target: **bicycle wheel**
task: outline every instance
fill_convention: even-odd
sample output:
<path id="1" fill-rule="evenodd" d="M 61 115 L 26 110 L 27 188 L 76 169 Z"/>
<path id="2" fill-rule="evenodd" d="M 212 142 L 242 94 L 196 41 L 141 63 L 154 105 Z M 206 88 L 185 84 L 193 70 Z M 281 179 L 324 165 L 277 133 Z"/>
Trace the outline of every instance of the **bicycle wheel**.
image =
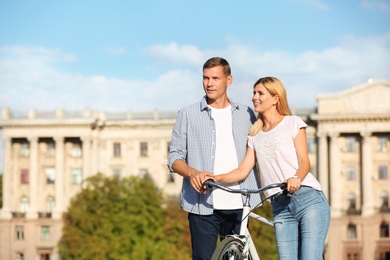
<path id="1" fill-rule="evenodd" d="M 244 259 L 243 253 L 242 251 L 244 247 L 244 246 L 243 242 L 239 239 L 234 237 L 228 237 L 226 238 L 220 242 L 213 254 L 212 259 L 213 260 L 239 260 Z M 253 259 L 248 251 L 249 255 L 247 259 Z"/>

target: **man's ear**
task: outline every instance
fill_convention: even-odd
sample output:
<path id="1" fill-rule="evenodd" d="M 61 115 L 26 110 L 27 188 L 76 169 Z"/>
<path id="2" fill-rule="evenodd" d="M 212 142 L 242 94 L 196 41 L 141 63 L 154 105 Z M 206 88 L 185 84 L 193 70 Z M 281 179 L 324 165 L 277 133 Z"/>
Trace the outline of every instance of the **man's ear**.
<path id="1" fill-rule="evenodd" d="M 232 84 L 233 80 L 233 76 L 231 75 L 230 74 L 227 78 L 227 86 L 230 86 Z"/>

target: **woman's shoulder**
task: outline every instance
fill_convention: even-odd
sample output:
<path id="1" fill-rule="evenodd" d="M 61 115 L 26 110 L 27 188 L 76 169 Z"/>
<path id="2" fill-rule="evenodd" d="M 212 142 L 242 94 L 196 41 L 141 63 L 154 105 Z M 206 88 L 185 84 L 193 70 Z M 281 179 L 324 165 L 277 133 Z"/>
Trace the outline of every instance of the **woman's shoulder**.
<path id="1" fill-rule="evenodd" d="M 285 126 L 292 129 L 298 129 L 307 127 L 307 125 L 302 119 L 302 118 L 296 115 L 287 115 L 289 116 L 285 116 L 284 122 L 285 120 Z"/>

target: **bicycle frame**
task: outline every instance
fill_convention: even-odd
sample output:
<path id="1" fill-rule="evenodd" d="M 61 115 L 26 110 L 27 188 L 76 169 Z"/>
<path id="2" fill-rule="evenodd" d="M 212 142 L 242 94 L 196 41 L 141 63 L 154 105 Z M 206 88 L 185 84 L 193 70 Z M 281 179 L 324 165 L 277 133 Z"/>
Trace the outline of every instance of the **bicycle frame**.
<path id="1" fill-rule="evenodd" d="M 244 256 L 248 256 L 248 249 L 251 255 L 252 259 L 253 260 L 260 260 L 260 258 L 258 254 L 248 229 L 248 221 L 249 217 L 250 217 L 267 225 L 273 226 L 274 225 L 273 221 L 267 219 L 255 213 L 251 212 L 251 209 L 249 201 L 250 201 L 250 194 L 247 194 L 246 197 L 245 202 L 243 206 L 243 214 L 240 231 L 239 237 L 246 241 L 243 241 L 243 242 L 245 246 L 243 250 Z"/>
<path id="2" fill-rule="evenodd" d="M 270 226 L 274 225 L 273 221 L 267 219 L 255 213 L 251 212 L 250 199 L 250 194 L 263 192 L 265 190 L 278 187 L 282 189 L 286 189 L 286 185 L 282 183 L 278 184 L 272 184 L 257 190 L 250 190 L 242 189 L 244 190 L 235 189 L 231 189 L 216 183 L 211 180 L 206 180 L 204 184 L 205 187 L 216 187 L 231 193 L 240 193 L 245 196 L 245 201 L 244 201 L 242 218 L 240 230 L 240 234 L 229 235 L 226 237 L 232 237 L 241 241 L 244 246 L 242 253 L 246 260 L 250 254 L 252 260 L 260 260 L 257 250 L 254 244 L 248 229 L 248 221 L 249 217 Z"/>

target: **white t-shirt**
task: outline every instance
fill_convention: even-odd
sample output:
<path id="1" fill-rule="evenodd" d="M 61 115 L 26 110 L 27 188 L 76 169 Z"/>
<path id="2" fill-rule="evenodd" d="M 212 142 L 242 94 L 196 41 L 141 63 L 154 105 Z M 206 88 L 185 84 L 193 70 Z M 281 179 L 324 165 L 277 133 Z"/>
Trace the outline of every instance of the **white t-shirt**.
<path id="1" fill-rule="evenodd" d="M 214 120 L 216 131 L 216 137 L 215 144 L 216 146 L 214 172 L 215 175 L 226 173 L 238 167 L 238 162 L 232 128 L 232 118 L 231 105 L 222 109 L 211 108 L 212 116 Z M 217 188 L 213 190 L 213 205 L 214 209 L 224 210 L 231 209 L 239 209 L 243 208 L 243 203 L 241 194 L 235 194 L 224 191 Z M 238 182 L 227 187 L 234 189 L 240 189 Z"/>
<path id="2" fill-rule="evenodd" d="M 248 136 L 248 146 L 255 150 L 260 172 L 262 186 L 274 183 L 279 183 L 296 174 L 298 167 L 298 160 L 293 140 L 297 135 L 301 128 L 306 128 L 307 124 L 298 116 L 285 116 L 283 120 L 274 128 L 267 132 L 260 131 L 256 136 Z M 302 182 L 301 184 L 313 187 L 315 189 L 322 190 L 322 187 L 313 174 L 309 172 Z M 267 197 L 281 191 L 279 188 L 267 190 L 265 193 Z"/>

